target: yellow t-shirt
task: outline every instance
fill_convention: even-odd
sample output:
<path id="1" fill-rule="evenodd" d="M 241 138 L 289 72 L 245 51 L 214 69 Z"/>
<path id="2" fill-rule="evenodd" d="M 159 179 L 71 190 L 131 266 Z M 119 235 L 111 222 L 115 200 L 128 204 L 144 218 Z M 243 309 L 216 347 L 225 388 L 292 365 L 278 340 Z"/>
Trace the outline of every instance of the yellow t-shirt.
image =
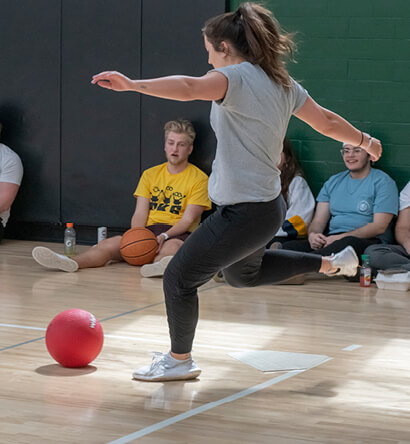
<path id="1" fill-rule="evenodd" d="M 180 221 L 188 205 L 190 204 L 203 206 L 207 210 L 211 208 L 211 203 L 208 196 L 208 176 L 198 168 L 190 163 L 183 172 L 176 174 L 169 174 L 167 167 L 167 163 L 164 163 L 146 170 L 141 177 L 134 195 L 136 197 L 141 196 L 150 200 L 150 210 L 148 218 L 147 225 L 160 224 L 158 223 L 173 225 Z M 200 221 L 199 217 L 187 230 L 191 232 L 196 229 Z"/>

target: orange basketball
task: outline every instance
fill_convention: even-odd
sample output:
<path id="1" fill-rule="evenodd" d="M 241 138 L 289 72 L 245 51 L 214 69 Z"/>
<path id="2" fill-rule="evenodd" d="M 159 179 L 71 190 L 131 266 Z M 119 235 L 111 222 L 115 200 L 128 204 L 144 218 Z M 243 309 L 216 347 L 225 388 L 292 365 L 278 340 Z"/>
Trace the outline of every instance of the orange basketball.
<path id="1" fill-rule="evenodd" d="M 140 266 L 152 262 L 156 255 L 158 244 L 156 237 L 150 230 L 140 227 L 135 227 L 125 232 L 121 239 L 120 250 L 122 257 L 128 264 Z"/>

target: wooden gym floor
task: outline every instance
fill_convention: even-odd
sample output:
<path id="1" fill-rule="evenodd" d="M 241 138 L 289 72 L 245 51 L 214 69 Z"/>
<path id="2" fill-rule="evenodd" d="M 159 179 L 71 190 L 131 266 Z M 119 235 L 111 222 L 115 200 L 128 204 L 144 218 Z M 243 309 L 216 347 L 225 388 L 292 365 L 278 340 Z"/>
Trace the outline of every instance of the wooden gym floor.
<path id="1" fill-rule="evenodd" d="M 200 289 L 200 317 L 194 349 L 194 358 L 203 371 L 199 380 L 188 382 L 148 383 L 132 381 L 131 370 L 149 363 L 149 350 L 167 351 L 169 346 L 161 279 L 142 279 L 138 268 L 122 263 L 71 274 L 43 269 L 31 259 L 31 249 L 40 243 L 6 240 L 0 244 L 0 443 L 214 443 L 410 443 L 410 292 L 379 291 L 374 285 L 368 290 L 340 278 L 308 280 L 304 286 L 269 286 L 252 289 L 236 289 L 212 281 Z M 64 369 L 54 362 L 45 348 L 44 336 L 47 325 L 56 314 L 68 308 L 81 308 L 92 312 L 101 322 L 105 335 L 104 347 L 99 357 L 85 369 Z M 328 355 L 331 360 L 304 372 L 263 373 L 230 357 L 227 353 L 244 349 L 284 351 Z M 47 244 L 61 253 L 62 244 Z"/>

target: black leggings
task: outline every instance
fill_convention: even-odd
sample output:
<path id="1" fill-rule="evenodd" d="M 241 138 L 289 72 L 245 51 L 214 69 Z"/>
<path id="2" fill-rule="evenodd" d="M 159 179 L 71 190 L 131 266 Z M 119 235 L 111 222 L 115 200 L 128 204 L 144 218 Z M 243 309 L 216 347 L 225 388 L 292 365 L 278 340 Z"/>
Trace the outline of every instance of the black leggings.
<path id="1" fill-rule="evenodd" d="M 282 245 L 282 249 L 303 252 L 307 252 L 324 256 L 329 256 L 333 253 L 336 253 L 341 251 L 348 246 L 352 246 L 360 260 L 362 254 L 364 254 L 365 249 L 371 245 L 379 244 L 380 240 L 377 238 L 360 238 L 352 236 L 347 236 L 343 238 L 335 241 L 327 247 L 315 250 L 312 249 L 308 240 L 297 240 L 285 242 Z"/>
<path id="2" fill-rule="evenodd" d="M 276 283 L 305 272 L 318 272 L 321 266 L 321 256 L 282 250 L 271 251 L 265 250 L 265 246 L 282 224 L 285 214 L 284 199 L 280 196 L 273 201 L 264 203 L 246 203 L 219 207 L 216 212 L 207 218 L 195 232 L 191 234 L 169 264 L 165 272 L 163 281 L 168 321 L 171 339 L 171 351 L 180 354 L 191 352 L 198 316 L 198 303 L 197 288 L 207 282 L 219 271 L 223 269 L 226 281 L 231 285 L 237 287 L 249 287 Z"/>
<path id="3" fill-rule="evenodd" d="M 0 243 L 3 238 L 4 236 L 4 228 L 2 223 L 2 219 L 0 216 Z"/>

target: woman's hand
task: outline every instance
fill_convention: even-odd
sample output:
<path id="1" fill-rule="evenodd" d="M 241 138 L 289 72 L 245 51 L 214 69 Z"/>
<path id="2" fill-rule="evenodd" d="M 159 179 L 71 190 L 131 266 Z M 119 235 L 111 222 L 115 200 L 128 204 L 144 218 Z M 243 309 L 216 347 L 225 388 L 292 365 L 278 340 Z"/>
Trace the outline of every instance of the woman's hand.
<path id="1" fill-rule="evenodd" d="M 110 89 L 116 91 L 128 91 L 133 90 L 132 85 L 133 87 L 133 81 L 121 73 L 114 71 L 105 71 L 93 76 L 91 83 L 107 89 Z"/>
<path id="2" fill-rule="evenodd" d="M 376 139 L 377 138 L 372 137 L 369 145 L 365 148 L 362 148 L 369 154 L 372 161 L 376 161 L 379 160 L 382 154 L 382 146 L 380 140 Z"/>

